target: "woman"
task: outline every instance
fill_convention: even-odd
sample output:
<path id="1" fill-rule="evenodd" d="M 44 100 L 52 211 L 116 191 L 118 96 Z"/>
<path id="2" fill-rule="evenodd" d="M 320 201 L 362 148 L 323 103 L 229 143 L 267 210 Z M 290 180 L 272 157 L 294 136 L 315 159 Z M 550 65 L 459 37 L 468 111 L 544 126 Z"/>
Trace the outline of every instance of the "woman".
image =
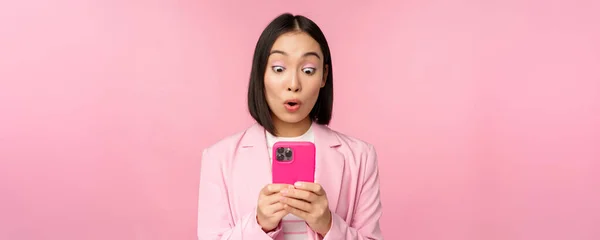
<path id="1" fill-rule="evenodd" d="M 379 190 L 379 180 L 376 151 L 372 145 L 328 128 L 332 113 L 333 95 L 332 63 L 328 44 L 319 27 L 311 20 L 300 15 L 283 14 L 272 21 L 261 34 L 255 49 L 248 91 L 248 105 L 250 113 L 257 123 L 243 131 L 223 139 L 203 151 L 200 176 L 199 197 L 198 236 L 199 240 L 234 239 L 266 240 L 276 239 L 382 239 L 379 221 L 382 214 Z M 315 183 L 300 182 L 293 185 L 271 184 L 271 153 L 274 142 L 286 140 L 314 142 L 316 149 Z"/>

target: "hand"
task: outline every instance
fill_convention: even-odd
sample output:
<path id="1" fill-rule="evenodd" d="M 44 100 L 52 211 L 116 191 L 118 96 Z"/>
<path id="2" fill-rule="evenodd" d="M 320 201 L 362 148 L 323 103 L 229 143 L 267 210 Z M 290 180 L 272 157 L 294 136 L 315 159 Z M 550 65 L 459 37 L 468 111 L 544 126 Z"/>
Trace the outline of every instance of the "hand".
<path id="1" fill-rule="evenodd" d="M 263 231 L 268 232 L 276 228 L 283 217 L 289 213 L 283 208 L 283 204 L 279 201 L 281 197 L 280 191 L 285 188 L 287 188 L 292 185 L 282 184 L 267 184 L 261 191 L 259 195 L 257 207 L 257 223 L 261 226 Z"/>
<path id="2" fill-rule="evenodd" d="M 319 184 L 307 182 L 299 182 L 295 184 L 295 188 L 290 188 L 282 189 L 281 193 L 283 196 L 280 203 L 284 203 L 284 209 L 288 212 L 293 214 L 305 220 L 312 229 L 319 234 L 324 237 L 331 227 L 331 213 L 325 191 Z"/>

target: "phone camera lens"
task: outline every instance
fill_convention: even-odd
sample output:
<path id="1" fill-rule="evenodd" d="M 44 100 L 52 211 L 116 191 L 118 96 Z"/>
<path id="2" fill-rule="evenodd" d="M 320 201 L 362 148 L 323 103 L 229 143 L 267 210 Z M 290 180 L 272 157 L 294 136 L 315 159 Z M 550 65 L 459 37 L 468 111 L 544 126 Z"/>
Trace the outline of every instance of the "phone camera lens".
<path id="1" fill-rule="evenodd" d="M 287 148 L 285 152 L 285 157 L 290 158 L 292 157 L 292 150 L 288 148 Z"/>
<path id="2" fill-rule="evenodd" d="M 284 155 L 280 153 L 279 153 L 276 155 L 276 159 L 280 161 L 284 160 Z"/>
<path id="3" fill-rule="evenodd" d="M 284 148 L 280 147 L 278 148 L 277 149 L 277 153 L 281 154 L 284 153 Z"/>

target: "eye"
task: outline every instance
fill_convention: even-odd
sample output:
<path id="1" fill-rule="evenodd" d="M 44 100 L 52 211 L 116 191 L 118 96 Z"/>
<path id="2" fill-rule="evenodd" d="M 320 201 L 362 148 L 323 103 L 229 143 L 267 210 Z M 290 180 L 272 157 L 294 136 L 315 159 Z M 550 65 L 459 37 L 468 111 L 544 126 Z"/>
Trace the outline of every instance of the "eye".
<path id="1" fill-rule="evenodd" d="M 278 73 L 280 73 L 284 71 L 285 69 L 284 67 L 280 66 L 274 66 L 272 67 L 273 71 L 274 71 Z"/>
<path id="2" fill-rule="evenodd" d="M 308 68 L 304 68 L 303 71 L 304 73 L 310 75 L 314 74 L 316 70 L 315 68 L 307 67 Z"/>

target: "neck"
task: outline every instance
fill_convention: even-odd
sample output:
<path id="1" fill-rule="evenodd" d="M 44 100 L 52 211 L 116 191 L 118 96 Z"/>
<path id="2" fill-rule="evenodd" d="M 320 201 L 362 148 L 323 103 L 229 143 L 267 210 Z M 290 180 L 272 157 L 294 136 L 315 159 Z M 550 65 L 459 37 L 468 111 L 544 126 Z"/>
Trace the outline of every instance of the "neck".
<path id="1" fill-rule="evenodd" d="M 312 121 L 309 117 L 308 117 L 299 122 L 295 123 L 288 123 L 280 120 L 276 117 L 273 117 L 273 121 L 278 138 L 279 137 L 297 137 L 302 135 L 307 132 L 310 127 L 311 127 Z"/>

